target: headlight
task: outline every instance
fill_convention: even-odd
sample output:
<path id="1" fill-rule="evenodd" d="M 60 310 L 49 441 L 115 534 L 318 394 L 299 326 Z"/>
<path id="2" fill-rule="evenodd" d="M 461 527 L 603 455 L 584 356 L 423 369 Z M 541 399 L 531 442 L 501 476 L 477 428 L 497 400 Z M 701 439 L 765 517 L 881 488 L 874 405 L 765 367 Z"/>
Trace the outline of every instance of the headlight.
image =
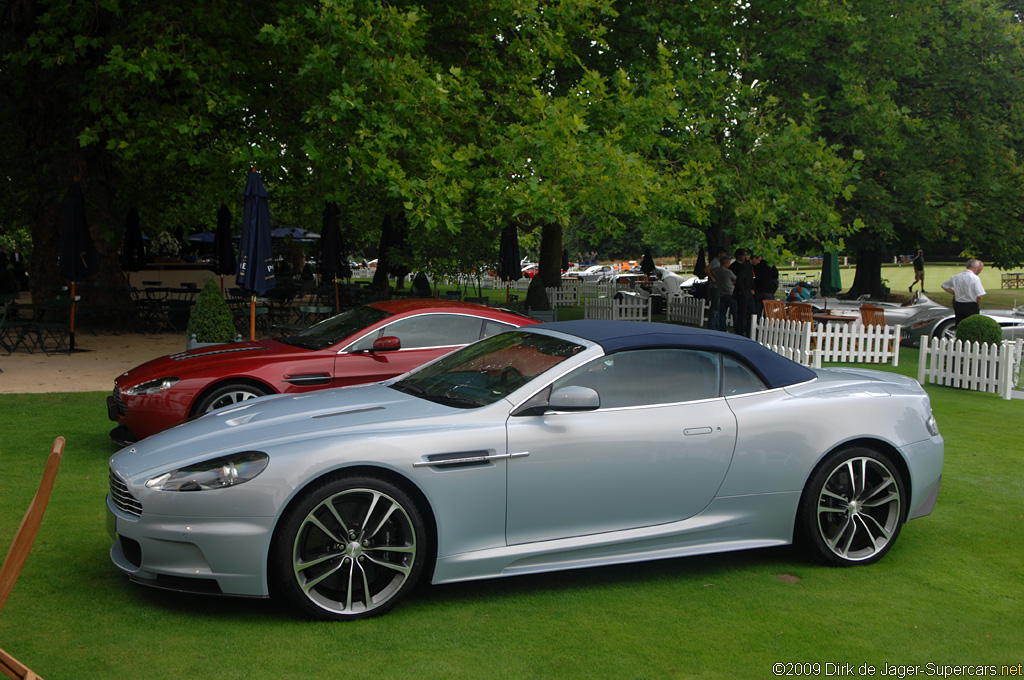
<path id="1" fill-rule="evenodd" d="M 167 491 L 198 491 L 224 488 L 244 483 L 256 477 L 265 469 L 269 461 L 269 455 L 256 451 L 247 451 L 197 463 L 153 478 L 146 482 L 146 488 Z"/>
<path id="2" fill-rule="evenodd" d="M 934 415 L 931 415 L 926 422 L 926 426 L 929 433 L 933 437 L 939 435 L 939 429 Z"/>
<path id="3" fill-rule="evenodd" d="M 143 383 L 127 389 L 121 390 L 121 394 L 131 396 L 154 394 L 170 388 L 179 382 L 179 378 L 173 377 L 168 377 Z"/>

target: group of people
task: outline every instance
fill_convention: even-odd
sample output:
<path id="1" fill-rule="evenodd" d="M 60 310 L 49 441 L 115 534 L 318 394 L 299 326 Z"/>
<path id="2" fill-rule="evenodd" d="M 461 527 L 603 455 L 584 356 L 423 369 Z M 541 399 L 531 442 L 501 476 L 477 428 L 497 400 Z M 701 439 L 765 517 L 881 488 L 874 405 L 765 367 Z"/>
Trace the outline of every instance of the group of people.
<path id="1" fill-rule="evenodd" d="M 748 255 L 746 249 L 738 248 L 731 257 L 723 246 L 716 251 L 716 257 L 709 262 L 705 270 L 708 277 L 708 295 L 710 303 L 709 328 L 726 331 L 729 315 L 732 315 L 734 330 L 737 334 L 748 335 L 751 314 L 762 314 L 763 300 L 774 298 L 779 285 L 779 273 L 777 267 L 768 263 L 761 255 L 755 254 Z"/>

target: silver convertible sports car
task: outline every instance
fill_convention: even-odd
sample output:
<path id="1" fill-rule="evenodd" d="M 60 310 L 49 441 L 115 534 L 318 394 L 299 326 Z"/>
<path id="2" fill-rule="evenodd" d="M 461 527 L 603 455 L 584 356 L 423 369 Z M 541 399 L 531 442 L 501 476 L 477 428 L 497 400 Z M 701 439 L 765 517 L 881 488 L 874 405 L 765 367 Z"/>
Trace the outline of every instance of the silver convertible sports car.
<path id="1" fill-rule="evenodd" d="M 679 326 L 646 323 L 575 321 L 525 327 L 489 337 L 396 378 L 376 384 L 253 399 L 158 433 L 116 453 L 110 460 L 108 510 L 112 561 L 135 582 L 182 591 L 285 598 L 313 618 L 354 619 L 385 613 L 419 582 L 443 583 L 800 543 L 822 562 L 838 566 L 871 563 L 891 549 L 905 521 L 931 513 L 939 490 L 944 447 L 926 394 L 913 379 L 869 370 L 805 368 L 739 336 Z"/>

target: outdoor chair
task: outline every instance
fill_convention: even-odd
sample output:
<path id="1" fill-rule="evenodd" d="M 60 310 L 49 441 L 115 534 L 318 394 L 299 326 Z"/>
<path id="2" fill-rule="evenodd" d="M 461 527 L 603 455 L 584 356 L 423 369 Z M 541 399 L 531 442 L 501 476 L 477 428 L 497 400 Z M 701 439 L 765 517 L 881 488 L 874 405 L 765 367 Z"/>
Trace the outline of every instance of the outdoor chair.
<path id="1" fill-rule="evenodd" d="M 887 325 L 883 308 L 876 305 L 864 304 L 860 308 L 862 324 L 866 327 L 875 326 L 880 326 L 884 328 Z M 889 353 L 893 352 L 892 340 L 887 345 Z"/>
<path id="2" fill-rule="evenodd" d="M 39 529 L 50 497 L 61 460 L 65 441 L 63 437 L 56 437 L 45 466 L 43 476 L 39 487 L 24 516 L 0 570 L 0 610 L 2 610 L 24 566 Z M 40 677 L 3 649 L 0 649 L 0 670 L 11 679 L 36 679 Z"/>
<path id="3" fill-rule="evenodd" d="M 787 318 L 785 301 L 769 299 L 763 301 L 764 319 L 772 320 L 785 321 Z"/>
<path id="4" fill-rule="evenodd" d="M 883 326 L 887 325 L 883 308 L 875 305 L 863 304 L 860 309 L 862 322 L 864 326 L 880 325 Z"/>
<path id="5" fill-rule="evenodd" d="M 788 315 L 788 319 L 792 321 L 813 323 L 813 307 L 807 303 L 788 303 L 787 307 Z"/>

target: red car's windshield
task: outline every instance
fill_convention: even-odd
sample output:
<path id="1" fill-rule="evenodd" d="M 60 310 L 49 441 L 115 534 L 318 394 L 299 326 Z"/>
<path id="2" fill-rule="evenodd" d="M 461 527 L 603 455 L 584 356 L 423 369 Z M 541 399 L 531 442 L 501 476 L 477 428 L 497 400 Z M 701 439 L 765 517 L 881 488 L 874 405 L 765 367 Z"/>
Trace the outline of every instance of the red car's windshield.
<path id="1" fill-rule="evenodd" d="M 342 313 L 315 324 L 295 334 L 281 338 L 279 342 L 312 350 L 321 350 L 336 344 L 367 327 L 392 315 L 382 310 L 368 306 L 363 306 Z"/>

